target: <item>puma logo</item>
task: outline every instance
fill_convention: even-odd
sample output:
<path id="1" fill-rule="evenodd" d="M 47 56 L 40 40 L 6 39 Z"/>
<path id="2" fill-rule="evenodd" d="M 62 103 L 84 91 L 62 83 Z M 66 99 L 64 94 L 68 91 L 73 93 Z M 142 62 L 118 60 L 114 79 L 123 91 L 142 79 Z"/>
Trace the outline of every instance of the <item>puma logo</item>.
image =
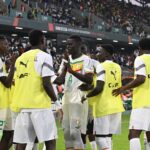
<path id="1" fill-rule="evenodd" d="M 29 73 L 23 73 L 25 74 L 20 74 L 19 79 L 23 78 L 29 75 L 27 74 Z"/>
<path id="2" fill-rule="evenodd" d="M 111 75 L 113 75 L 115 80 L 116 80 L 116 70 L 115 72 L 111 71 Z"/>
<path id="3" fill-rule="evenodd" d="M 20 65 L 22 65 L 26 68 L 27 68 L 28 60 L 26 64 L 24 62 L 20 61 Z"/>

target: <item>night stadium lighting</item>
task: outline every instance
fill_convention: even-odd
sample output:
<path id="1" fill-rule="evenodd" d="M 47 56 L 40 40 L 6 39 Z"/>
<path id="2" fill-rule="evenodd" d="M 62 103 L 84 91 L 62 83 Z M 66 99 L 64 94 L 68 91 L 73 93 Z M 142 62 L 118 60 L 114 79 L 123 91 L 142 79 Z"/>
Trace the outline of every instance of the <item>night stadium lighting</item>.
<path id="1" fill-rule="evenodd" d="M 113 40 L 113 42 L 117 43 L 119 41 L 117 40 Z"/>
<path id="2" fill-rule="evenodd" d="M 46 33 L 48 32 L 44 30 L 41 32 Z"/>
<path id="3" fill-rule="evenodd" d="M 11 34 L 12 38 L 13 37 L 19 36 L 16 34 Z"/>
<path id="4" fill-rule="evenodd" d="M 97 40 L 101 41 L 103 39 L 101 38 L 97 38 Z"/>
<path id="5" fill-rule="evenodd" d="M 24 28 L 20 27 L 15 27 L 15 29 L 22 30 Z"/>
<path id="6" fill-rule="evenodd" d="M 127 44 L 133 45 L 134 44 L 130 42 L 130 43 Z"/>
<path id="7" fill-rule="evenodd" d="M 26 36 L 22 37 L 25 39 L 29 39 L 30 38 Z"/>

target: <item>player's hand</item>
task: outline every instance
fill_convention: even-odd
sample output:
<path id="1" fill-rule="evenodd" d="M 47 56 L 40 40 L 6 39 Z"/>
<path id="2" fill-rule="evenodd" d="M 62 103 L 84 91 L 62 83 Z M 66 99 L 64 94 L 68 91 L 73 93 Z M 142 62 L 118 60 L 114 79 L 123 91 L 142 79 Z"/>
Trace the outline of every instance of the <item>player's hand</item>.
<path id="1" fill-rule="evenodd" d="M 78 88 L 82 91 L 86 91 L 91 90 L 93 89 L 93 85 L 87 84 L 81 84 Z"/>
<path id="2" fill-rule="evenodd" d="M 86 95 L 85 97 L 84 95 L 81 99 L 81 103 L 85 103 L 83 102 L 87 100 L 87 99 Z"/>
<path id="3" fill-rule="evenodd" d="M 124 92 L 124 87 L 122 87 L 117 89 L 116 89 L 112 91 L 112 95 L 114 96 L 118 96 L 120 94 Z"/>
<path id="4" fill-rule="evenodd" d="M 73 71 L 71 67 L 70 62 L 68 60 L 67 67 L 67 71 L 72 74 L 73 72 Z"/>
<path id="5" fill-rule="evenodd" d="M 64 55 L 64 59 L 68 61 L 69 59 L 69 55 L 67 50 L 65 50 Z"/>
<path id="6" fill-rule="evenodd" d="M 17 57 L 17 55 L 16 54 L 12 54 L 11 58 L 10 59 L 12 65 L 14 65 L 16 61 Z"/>
<path id="7" fill-rule="evenodd" d="M 58 109 L 57 112 L 57 113 L 59 117 L 60 122 L 62 122 L 63 117 L 63 113 L 62 109 Z"/>

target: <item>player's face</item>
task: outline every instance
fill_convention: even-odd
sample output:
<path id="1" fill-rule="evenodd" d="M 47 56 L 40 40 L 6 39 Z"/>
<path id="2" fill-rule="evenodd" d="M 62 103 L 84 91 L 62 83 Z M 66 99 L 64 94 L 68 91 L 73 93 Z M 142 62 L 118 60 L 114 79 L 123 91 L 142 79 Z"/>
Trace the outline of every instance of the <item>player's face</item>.
<path id="1" fill-rule="evenodd" d="M 43 36 L 42 42 L 43 40 L 42 44 L 42 48 L 45 52 L 46 51 L 47 43 L 46 42 L 46 38 Z"/>
<path id="2" fill-rule="evenodd" d="M 106 52 L 102 47 L 97 53 L 96 55 L 97 59 L 101 62 L 104 62 L 105 60 Z"/>
<path id="3" fill-rule="evenodd" d="M 76 53 L 77 49 L 76 50 L 77 46 L 76 42 L 72 39 L 68 39 L 67 42 L 67 49 L 69 54 L 74 55 L 72 54 Z"/>
<path id="4" fill-rule="evenodd" d="M 6 40 L 0 40 L 0 53 L 3 54 L 7 53 L 9 48 L 8 43 L 9 42 L 5 39 Z"/>

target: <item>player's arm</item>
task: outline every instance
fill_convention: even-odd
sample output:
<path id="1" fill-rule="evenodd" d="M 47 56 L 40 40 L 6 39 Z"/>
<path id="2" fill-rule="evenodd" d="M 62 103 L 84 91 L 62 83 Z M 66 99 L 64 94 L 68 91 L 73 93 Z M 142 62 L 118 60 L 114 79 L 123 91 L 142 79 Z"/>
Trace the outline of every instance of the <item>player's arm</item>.
<path id="1" fill-rule="evenodd" d="M 63 64 L 61 64 L 62 68 L 61 71 L 59 71 L 59 74 L 56 79 L 53 81 L 54 84 L 57 84 L 60 85 L 65 83 L 65 76 L 66 76 L 66 72 L 67 72 L 67 66 L 66 66 L 66 63 L 63 62 Z M 63 66 L 62 66 L 63 65 Z"/>
<path id="2" fill-rule="evenodd" d="M 104 85 L 104 81 L 98 80 L 97 81 L 96 86 L 92 91 L 88 93 L 86 97 L 89 98 L 97 95 L 102 92 Z"/>
<path id="3" fill-rule="evenodd" d="M 43 84 L 43 86 L 45 90 L 48 95 L 52 100 L 53 101 L 55 102 L 57 99 L 57 98 L 54 91 L 53 87 L 50 81 L 51 81 L 51 77 L 49 76 L 45 77 L 42 78 Z"/>
<path id="4" fill-rule="evenodd" d="M 146 70 L 144 62 L 140 59 L 139 58 L 138 56 L 135 61 L 134 67 L 135 65 L 135 70 L 136 78 L 132 81 L 126 85 L 121 87 L 122 88 L 120 88 L 113 90 L 112 94 L 115 96 L 116 96 L 122 93 L 126 90 L 129 90 L 137 87 L 144 83 L 146 78 Z"/>
<path id="5" fill-rule="evenodd" d="M 82 74 L 74 71 L 72 70 L 73 71 L 69 71 L 69 72 L 81 81 L 88 84 L 92 84 L 93 80 L 93 73 Z"/>
<path id="6" fill-rule="evenodd" d="M 81 101 L 83 102 L 84 101 L 88 98 L 93 97 L 101 93 L 103 90 L 105 82 L 105 71 L 102 65 L 100 64 L 99 64 L 96 69 L 97 78 L 96 87 L 91 91 L 84 97 L 83 97 Z"/>
<path id="7" fill-rule="evenodd" d="M 136 78 L 137 79 L 135 79 L 126 85 L 121 87 L 121 88 L 113 90 L 113 95 L 116 96 L 122 93 L 126 90 L 129 90 L 135 88 L 139 86 L 145 82 L 146 77 L 142 75 L 137 75 Z"/>
<path id="8" fill-rule="evenodd" d="M 85 74 L 82 74 L 77 72 L 73 70 L 72 69 L 70 65 L 70 62 L 68 62 L 67 67 L 67 71 L 73 75 L 81 81 L 87 84 L 92 84 L 93 80 L 93 72 L 92 68 L 91 70 L 92 66 L 90 61 L 92 60 L 88 59 L 84 62 L 84 68 L 85 70 L 89 70 L 90 71 L 86 71 Z"/>
<path id="9" fill-rule="evenodd" d="M 12 61 L 11 60 L 12 63 L 10 67 L 10 71 L 8 75 L 9 76 L 5 76 L 1 75 L 0 80 L 0 81 L 4 86 L 8 88 L 11 87 L 12 82 L 15 70 L 15 63 L 16 57 L 14 56 L 13 55 L 11 59 Z M 4 71 L 3 70 L 3 69 L 1 68 L 0 70 Z M 0 73 L 1 74 L 3 74 L 3 72 Z M 3 67 L 4 66 L 0 66 L 2 67 Z"/>
<path id="10" fill-rule="evenodd" d="M 38 56 L 40 57 L 37 59 L 41 60 L 39 59 L 43 60 L 41 59 L 45 60 L 41 63 L 42 62 L 38 61 L 41 67 L 41 72 L 40 70 L 41 74 L 43 87 L 47 94 L 51 99 L 52 101 L 56 101 L 57 99 L 57 98 L 54 91 L 51 81 L 51 78 L 55 75 L 53 65 L 53 61 L 51 56 L 47 54 L 43 54 Z"/>

